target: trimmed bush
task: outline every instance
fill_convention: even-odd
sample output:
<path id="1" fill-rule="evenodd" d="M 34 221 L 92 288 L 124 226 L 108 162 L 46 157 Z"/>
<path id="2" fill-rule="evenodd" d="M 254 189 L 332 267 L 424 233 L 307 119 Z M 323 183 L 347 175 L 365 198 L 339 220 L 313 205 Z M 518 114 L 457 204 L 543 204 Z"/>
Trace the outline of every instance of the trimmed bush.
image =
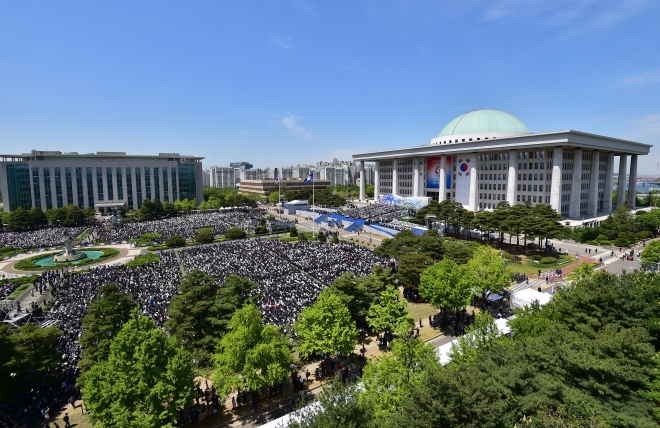
<path id="1" fill-rule="evenodd" d="M 138 267 L 143 266 L 150 263 L 158 262 L 160 259 L 158 255 L 153 253 L 149 253 L 142 255 L 138 255 L 134 260 L 129 262 L 124 265 L 130 267 Z"/>
<path id="2" fill-rule="evenodd" d="M 238 228 L 233 228 L 228 230 L 225 234 L 225 237 L 232 240 L 246 238 L 247 236 L 246 232 L 242 229 Z"/>
<path id="3" fill-rule="evenodd" d="M 603 235 L 604 234 L 599 234 L 595 240 L 601 242 L 599 241 L 604 241 L 608 240 L 607 236 Z"/>
<path id="4" fill-rule="evenodd" d="M 532 255 L 530 258 L 533 260 L 537 261 L 541 261 L 542 257 L 543 256 L 537 255 Z"/>
<path id="5" fill-rule="evenodd" d="M 540 261 L 540 263 L 545 264 L 554 264 L 557 262 L 557 258 L 553 257 L 543 257 Z"/>
<path id="6" fill-rule="evenodd" d="M 146 240 L 150 240 L 151 241 L 161 238 L 162 236 L 161 234 L 153 233 L 145 233 L 140 237 Z"/>
<path id="7" fill-rule="evenodd" d="M 513 255 L 507 252 L 502 252 L 502 257 L 507 260 L 511 260 L 513 259 Z"/>
<path id="8" fill-rule="evenodd" d="M 591 245 L 599 245 L 599 241 L 594 240 L 590 240 L 585 242 L 588 244 Z"/>
<path id="9" fill-rule="evenodd" d="M 599 241 L 600 245 L 611 245 L 612 243 L 612 241 L 608 240 L 601 240 L 603 241 Z"/>
<path id="10" fill-rule="evenodd" d="M 290 229 L 289 234 L 290 237 L 296 237 L 298 236 L 298 232 L 296 226 L 292 226 Z"/>
<path id="11" fill-rule="evenodd" d="M 326 236 L 323 232 L 319 232 L 317 236 L 317 240 L 321 242 L 326 242 L 327 237 Z"/>
<path id="12" fill-rule="evenodd" d="M 256 227 L 255 228 L 255 233 L 258 234 L 264 234 L 268 233 L 266 226 L 258 226 Z"/>
<path id="13" fill-rule="evenodd" d="M 214 237 L 212 233 L 212 231 L 209 227 L 209 229 L 204 229 L 199 232 L 196 238 L 196 241 L 200 243 L 209 243 L 213 242 L 215 238 Z"/>
<path id="14" fill-rule="evenodd" d="M 172 248 L 182 247 L 186 245 L 186 241 L 183 237 L 176 235 L 174 235 L 166 240 L 165 245 L 166 243 L 167 247 Z"/>
<path id="15" fill-rule="evenodd" d="M 644 239 L 651 238 L 653 237 L 653 233 L 651 231 L 647 230 L 643 230 L 636 233 L 635 232 L 635 237 L 638 239 Z"/>

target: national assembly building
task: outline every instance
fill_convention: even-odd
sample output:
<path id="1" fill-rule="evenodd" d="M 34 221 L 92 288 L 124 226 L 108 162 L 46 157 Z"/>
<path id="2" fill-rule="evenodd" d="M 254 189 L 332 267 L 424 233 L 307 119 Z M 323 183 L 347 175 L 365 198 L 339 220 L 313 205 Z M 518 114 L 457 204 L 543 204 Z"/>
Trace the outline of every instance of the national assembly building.
<path id="1" fill-rule="evenodd" d="M 4 211 L 12 211 L 19 207 L 27 209 L 38 207 L 45 211 L 51 208 L 60 208 L 73 204 L 82 209 L 92 208 L 99 212 L 112 212 L 121 206 L 128 210 L 136 210 L 140 208 L 144 199 L 158 199 L 162 202 L 172 202 L 185 199 L 195 199 L 199 205 L 203 198 L 203 186 L 202 157 L 184 156 L 177 153 L 160 153 L 156 155 L 128 155 L 123 152 L 101 152 L 85 154 L 33 150 L 29 153 L 10 155 L 0 155 L 0 182 L 2 191 Z"/>
<path id="2" fill-rule="evenodd" d="M 506 201 L 511 205 L 526 202 L 548 204 L 564 217 L 577 219 L 585 215 L 607 214 L 613 211 L 614 173 L 614 158 L 619 157 L 617 196 L 616 206 L 626 203 L 631 208 L 635 206 L 638 156 L 649 154 L 652 145 L 570 130 L 540 133 L 532 133 L 518 118 L 499 110 L 482 109 L 468 112 L 451 120 L 429 144 L 400 149 L 353 154 L 363 175 L 365 161 L 375 162 L 375 201 L 392 200 L 401 201 L 425 198 L 458 202 L 471 211 L 481 211 L 495 208 L 499 202 Z M 624 202 L 626 175 L 630 175 L 628 200 Z M 360 179 L 360 199 L 365 200 L 365 181 Z"/>

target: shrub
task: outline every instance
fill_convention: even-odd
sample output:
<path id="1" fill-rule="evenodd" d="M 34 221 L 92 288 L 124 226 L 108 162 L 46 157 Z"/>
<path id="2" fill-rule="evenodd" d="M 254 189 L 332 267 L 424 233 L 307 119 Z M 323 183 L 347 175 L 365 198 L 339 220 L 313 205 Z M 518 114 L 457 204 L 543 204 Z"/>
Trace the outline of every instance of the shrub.
<path id="1" fill-rule="evenodd" d="M 608 240 L 607 236 L 603 235 L 604 234 L 599 234 L 595 240 L 601 242 L 599 241 L 604 241 Z"/>
<path id="2" fill-rule="evenodd" d="M 266 226 L 264 226 L 260 225 L 260 226 L 255 227 L 255 233 L 258 234 L 264 234 L 268 233 Z"/>
<path id="3" fill-rule="evenodd" d="M 599 241 L 594 240 L 590 240 L 585 242 L 587 243 L 585 244 L 594 245 L 599 245 Z"/>
<path id="4" fill-rule="evenodd" d="M 156 254 L 152 253 L 148 253 L 143 255 L 138 255 L 134 260 L 129 262 L 124 265 L 130 267 L 138 267 L 143 266 L 149 263 L 159 262 L 160 257 Z"/>
<path id="5" fill-rule="evenodd" d="M 186 241 L 183 237 L 176 235 L 174 235 L 166 240 L 166 245 L 171 248 L 181 247 L 185 246 L 186 242 Z"/>
<path id="6" fill-rule="evenodd" d="M 331 242 L 334 244 L 336 244 L 340 242 L 340 241 L 337 234 L 333 234 Z"/>
<path id="7" fill-rule="evenodd" d="M 628 240 L 623 237 L 618 237 L 618 238 L 614 240 L 613 245 L 619 247 L 626 247 L 629 245 Z"/>
<path id="8" fill-rule="evenodd" d="M 298 232 L 296 226 L 292 226 L 290 229 L 289 234 L 290 237 L 296 237 L 298 236 Z"/>
<path id="9" fill-rule="evenodd" d="M 301 241 L 308 241 L 308 239 L 305 233 L 302 233 L 298 235 L 298 240 Z"/>
<path id="10" fill-rule="evenodd" d="M 247 236 L 246 232 L 242 229 L 238 228 L 231 228 L 225 232 L 225 237 L 232 240 L 246 238 Z"/>
<path id="11" fill-rule="evenodd" d="M 140 237 L 146 240 L 152 241 L 158 239 L 162 237 L 162 235 L 161 234 L 153 233 L 145 233 Z"/>
<path id="12" fill-rule="evenodd" d="M 514 256 L 507 252 L 503 252 L 501 253 L 503 258 L 508 260 L 512 260 Z"/>
<path id="13" fill-rule="evenodd" d="M 651 238 L 653 237 L 653 233 L 651 231 L 647 230 L 643 230 L 636 233 L 635 232 L 635 237 L 638 239 L 644 239 Z"/>
<path id="14" fill-rule="evenodd" d="M 196 241 L 202 243 L 210 243 L 214 241 L 214 236 L 212 233 L 211 229 L 204 229 L 199 232 L 196 238 Z"/>
<path id="15" fill-rule="evenodd" d="M 553 257 L 543 257 L 542 259 L 541 257 L 540 263 L 545 264 L 554 264 L 557 262 L 557 258 Z"/>
<path id="16" fill-rule="evenodd" d="M 611 245 L 612 243 L 612 241 L 608 240 L 601 240 L 603 241 L 599 241 L 600 245 Z"/>
<path id="17" fill-rule="evenodd" d="M 321 242 L 326 242 L 326 236 L 323 232 L 319 232 L 317 236 L 317 240 Z"/>
<path id="18" fill-rule="evenodd" d="M 533 260 L 537 261 L 541 261 L 542 257 L 543 256 L 537 255 L 532 255 L 530 258 Z"/>
<path id="19" fill-rule="evenodd" d="M 534 248 L 538 248 L 538 244 L 534 243 L 535 242 L 531 242 L 526 245 L 528 249 L 529 248 L 534 249 Z"/>

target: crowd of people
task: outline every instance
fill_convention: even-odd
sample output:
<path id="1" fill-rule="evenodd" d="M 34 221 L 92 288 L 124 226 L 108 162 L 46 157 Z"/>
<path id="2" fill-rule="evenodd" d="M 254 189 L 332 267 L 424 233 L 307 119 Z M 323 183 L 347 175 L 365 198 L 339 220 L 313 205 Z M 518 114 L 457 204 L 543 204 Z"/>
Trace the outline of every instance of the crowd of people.
<path id="1" fill-rule="evenodd" d="M 391 221 L 399 218 L 404 217 L 408 214 L 408 209 L 398 206 L 379 204 L 372 204 L 360 207 L 346 208 L 337 210 L 338 214 L 355 219 L 363 219 L 370 223 L 382 223 Z"/>
<path id="2" fill-rule="evenodd" d="M 76 365 L 81 356 L 82 351 L 78 343 L 81 334 L 82 320 L 87 314 L 89 303 L 100 294 L 100 287 L 107 283 L 114 283 L 137 304 L 141 313 L 153 319 L 158 326 L 163 326 L 171 299 L 177 292 L 182 274 L 174 253 L 160 253 L 160 262 L 150 263 L 138 268 L 130 268 L 122 265 L 101 267 L 80 272 L 46 271 L 39 278 L 37 286 L 51 286 L 54 303 L 45 314 L 47 320 L 56 320 L 62 333 L 57 349 L 72 366 Z"/>
<path id="3" fill-rule="evenodd" d="M 185 238 L 194 238 L 197 234 L 197 230 L 201 228 L 211 228 L 214 235 L 224 234 L 228 230 L 232 228 L 244 228 L 253 219 L 259 219 L 264 215 L 261 209 L 238 208 L 232 211 L 203 211 L 174 217 L 138 222 L 129 222 L 116 224 L 106 230 L 103 241 L 120 242 L 138 238 L 145 234 L 150 233 L 160 234 L 164 240 L 172 236 L 181 236 Z"/>
<path id="4" fill-rule="evenodd" d="M 408 222 L 395 219 L 388 222 L 383 222 L 379 224 L 382 226 L 387 227 L 398 231 L 409 230 L 413 227 L 418 226 L 416 224 Z"/>
<path id="5" fill-rule="evenodd" d="M 138 238 L 147 233 L 161 234 L 163 240 L 175 235 L 193 239 L 197 234 L 197 229 L 211 227 L 213 235 L 224 234 L 229 228 L 244 228 L 251 220 L 260 218 L 265 214 L 260 209 L 238 208 L 232 211 L 204 211 L 173 217 L 138 222 L 94 223 L 84 226 L 66 227 L 54 226 L 38 229 L 18 231 L 0 231 L 0 248 L 9 246 L 19 249 L 31 249 L 55 247 L 60 247 L 66 237 L 73 239 L 80 235 L 84 230 L 89 229 L 88 233 L 80 240 L 79 244 L 93 243 L 101 241 L 114 242 L 123 242 Z"/>

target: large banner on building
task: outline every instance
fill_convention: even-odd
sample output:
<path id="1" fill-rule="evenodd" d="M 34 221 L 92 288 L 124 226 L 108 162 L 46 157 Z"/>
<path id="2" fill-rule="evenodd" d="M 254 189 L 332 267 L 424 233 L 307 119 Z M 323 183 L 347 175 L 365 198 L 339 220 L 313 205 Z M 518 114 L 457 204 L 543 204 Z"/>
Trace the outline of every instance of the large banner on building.
<path id="1" fill-rule="evenodd" d="M 469 204 L 470 186 L 470 164 L 472 160 L 468 157 L 457 159 L 456 183 L 456 192 L 455 201 L 460 203 L 467 208 Z"/>
<path id="2" fill-rule="evenodd" d="M 427 158 L 427 188 L 435 189 L 439 188 L 440 178 L 440 164 L 441 158 Z M 445 169 L 446 175 L 443 180 L 445 183 L 445 189 L 452 189 L 452 182 L 451 184 L 452 177 L 452 156 L 446 156 L 446 164 Z"/>
<path id="3" fill-rule="evenodd" d="M 383 195 L 378 195 L 378 203 L 386 205 L 390 205 L 399 206 L 405 208 L 411 208 L 415 210 L 419 210 L 420 209 L 428 204 L 431 198 L 427 197 L 402 197 L 390 194 Z"/>

